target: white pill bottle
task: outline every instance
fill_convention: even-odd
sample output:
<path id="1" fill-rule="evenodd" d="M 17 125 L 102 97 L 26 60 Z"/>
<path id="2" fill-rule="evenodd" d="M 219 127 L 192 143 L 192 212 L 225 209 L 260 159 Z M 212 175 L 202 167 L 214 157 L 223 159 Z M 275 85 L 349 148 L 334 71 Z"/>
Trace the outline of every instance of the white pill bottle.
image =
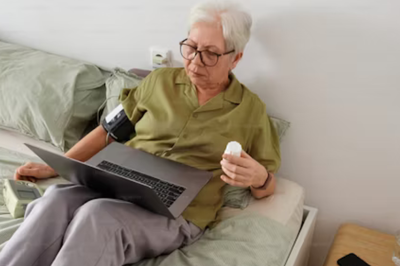
<path id="1" fill-rule="evenodd" d="M 241 144 L 235 141 L 232 141 L 227 144 L 227 145 L 224 153 L 239 157 L 241 156 L 242 148 Z"/>

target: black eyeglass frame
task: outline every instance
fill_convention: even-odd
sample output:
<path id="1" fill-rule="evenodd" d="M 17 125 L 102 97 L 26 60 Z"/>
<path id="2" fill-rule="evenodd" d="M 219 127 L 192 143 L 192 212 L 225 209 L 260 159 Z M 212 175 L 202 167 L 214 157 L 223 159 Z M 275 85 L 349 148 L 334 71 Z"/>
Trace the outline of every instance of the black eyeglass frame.
<path id="1" fill-rule="evenodd" d="M 194 59 L 198 53 L 200 56 L 201 62 L 206 66 L 211 67 L 216 66 L 219 60 L 219 57 L 235 52 L 235 50 L 230 50 L 232 51 L 226 52 L 221 54 L 206 50 L 202 51 L 197 50 L 197 47 L 184 43 L 184 42 L 188 40 L 187 38 L 178 43 L 180 44 L 180 52 L 183 58 L 184 58 L 187 60 L 194 60 Z M 202 52 L 203 52 L 206 51 L 210 53 L 215 54 L 217 57 L 216 63 L 212 65 L 205 64 L 205 63 L 203 60 Z M 182 46 L 184 45 L 188 46 L 195 50 L 195 53 L 192 59 L 187 58 L 183 55 L 182 50 Z"/>

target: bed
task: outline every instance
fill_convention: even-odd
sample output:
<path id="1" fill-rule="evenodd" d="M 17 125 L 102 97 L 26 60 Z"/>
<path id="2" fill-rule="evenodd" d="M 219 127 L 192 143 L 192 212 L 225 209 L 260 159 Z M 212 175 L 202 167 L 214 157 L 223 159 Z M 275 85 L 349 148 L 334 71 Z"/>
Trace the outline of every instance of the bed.
<path id="1" fill-rule="evenodd" d="M 282 265 L 289 266 L 303 266 L 307 265 L 316 218 L 317 210 L 311 207 L 303 206 L 302 208 L 301 227 L 287 258 L 287 261 Z M 20 134 L 2 129 L 0 129 L 0 159 L 4 153 L 4 149 L 7 149 L 7 155 L 13 155 L 13 161 L 17 163 L 12 167 L 16 168 L 28 159 L 40 161 L 29 149 L 25 147 L 23 143 L 28 143 L 34 145 L 56 152 L 60 152 L 60 150 L 46 143 L 24 136 Z M 12 219 L 3 204 L 0 208 L 0 249 L 22 222 L 22 219 Z M 297 194 L 288 195 L 287 191 L 281 191 L 280 184 L 286 189 L 298 190 L 298 187 L 286 184 L 288 181 L 280 178 L 278 182 L 278 186 L 277 190 L 278 196 L 281 200 L 296 201 L 292 196 Z M 68 183 L 61 178 L 48 180 L 40 183 L 40 186 L 45 189 L 50 185 L 56 183 Z M 284 220 L 291 220 L 286 217 L 278 217 L 284 214 L 271 208 L 269 211 L 277 217 L 271 217 L 281 222 Z M 281 206 L 286 209 L 283 205 L 278 202 L 276 207 Z M 301 197 L 297 199 L 300 202 L 305 198 Z M 241 211 L 230 209 L 231 212 L 239 212 Z M 297 225 L 288 225 L 295 229 Z M 228 212 L 228 216 L 233 214 Z M 8 175 L 9 179 L 12 176 Z M 302 197 L 305 194 L 301 193 Z M 2 201 L 0 196 L 0 203 Z"/>
<path id="2" fill-rule="evenodd" d="M 46 92 L 56 96 L 55 105 L 45 104 L 46 99 L 41 98 L 43 88 L 35 88 L 31 83 L 22 85 L 18 83 L 38 78 L 34 76 L 29 78 L 25 75 L 36 75 L 30 71 L 22 72 L 23 76 L 5 79 L 0 76 L 0 91 L 3 97 L 0 101 L 1 111 L 0 118 L 0 187 L 4 178 L 11 178 L 16 168 L 27 161 L 41 161 L 23 143 L 27 143 L 62 154 L 75 143 L 101 119 L 100 109 L 104 108 L 104 113 L 108 112 L 118 103 L 117 96 L 122 88 L 136 86 L 147 72 L 137 70 L 128 72 L 121 69 L 115 69 L 111 71 L 103 71 L 94 66 L 57 56 L 35 51 L 29 48 L 0 43 L 0 60 L 12 65 L 17 55 L 21 50 L 24 55 L 18 65 L 17 73 L 21 73 L 21 65 L 26 65 L 31 69 L 33 64 L 39 64 L 34 70 L 44 68 L 37 74 L 41 77 L 46 76 L 46 84 L 56 84 Z M 246 205 L 235 206 L 227 204 L 220 211 L 217 218 L 219 222 L 215 228 L 207 230 L 203 237 L 193 245 L 154 259 L 148 259 L 134 265 L 149 266 L 176 265 L 181 266 L 200 265 L 281 265 L 294 266 L 307 265 L 317 213 L 317 209 L 303 205 L 305 194 L 304 189 L 296 183 L 283 178 L 278 178 L 276 192 L 273 196 L 260 200 L 248 199 Z M 12 219 L 8 213 L 0 192 L 0 250 L 24 219 Z M 26 94 L 31 93 L 37 100 L 24 103 L 18 106 L 19 102 L 7 106 L 8 102 L 1 102 L 4 98 L 11 99 L 15 96 L 7 93 L 10 86 Z M 54 183 L 68 183 L 62 177 L 38 182 L 43 189 Z M 281 138 L 289 125 L 277 118 L 274 122 Z M 237 197 L 236 192 L 227 196 L 242 204 L 244 197 Z M 61 70 L 62 75 L 54 75 L 61 61 L 63 66 Z M 238 249 L 244 253 L 234 257 Z M 21 117 L 17 122 L 13 120 L 14 116 Z M 52 76 L 44 75 L 48 69 Z M 44 104 L 35 106 L 36 101 Z M 32 58 L 27 56 L 32 51 Z M 60 95 L 60 87 L 64 88 Z M 13 68 L 7 65 L 9 71 Z M 6 57 L 13 53 L 13 57 Z M 33 112 L 36 116 L 30 117 Z M 48 109 L 55 110 L 50 113 Z M 30 91 L 25 91 L 28 86 Z"/>

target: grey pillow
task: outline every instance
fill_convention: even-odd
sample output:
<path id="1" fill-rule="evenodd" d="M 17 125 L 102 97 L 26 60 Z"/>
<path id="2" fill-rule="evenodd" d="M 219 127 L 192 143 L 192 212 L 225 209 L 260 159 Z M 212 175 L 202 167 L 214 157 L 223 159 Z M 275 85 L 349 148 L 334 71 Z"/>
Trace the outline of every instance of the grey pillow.
<path id="1" fill-rule="evenodd" d="M 88 123 L 95 115 L 97 110 L 105 98 L 105 74 L 100 69 L 93 65 L 79 61 L 17 45 L 0 42 L 0 127 L 22 133 L 31 137 L 51 143 L 64 151 L 73 146 L 81 137 Z"/>

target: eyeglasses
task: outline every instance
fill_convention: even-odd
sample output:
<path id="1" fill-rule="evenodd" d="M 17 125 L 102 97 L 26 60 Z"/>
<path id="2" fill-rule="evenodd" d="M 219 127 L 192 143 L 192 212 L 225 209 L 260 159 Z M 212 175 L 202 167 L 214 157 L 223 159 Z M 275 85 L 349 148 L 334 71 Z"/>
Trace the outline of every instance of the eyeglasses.
<path id="1" fill-rule="evenodd" d="M 201 51 L 197 50 L 197 48 L 185 43 L 186 40 L 187 42 L 187 39 L 185 39 L 179 43 L 180 45 L 180 50 L 182 57 L 186 59 L 187 60 L 193 60 L 197 54 L 199 54 L 201 61 L 205 66 L 209 66 L 210 67 L 214 66 L 218 63 L 219 57 L 229 54 L 234 52 L 235 50 L 230 51 L 222 54 L 220 54 L 206 50 Z"/>

